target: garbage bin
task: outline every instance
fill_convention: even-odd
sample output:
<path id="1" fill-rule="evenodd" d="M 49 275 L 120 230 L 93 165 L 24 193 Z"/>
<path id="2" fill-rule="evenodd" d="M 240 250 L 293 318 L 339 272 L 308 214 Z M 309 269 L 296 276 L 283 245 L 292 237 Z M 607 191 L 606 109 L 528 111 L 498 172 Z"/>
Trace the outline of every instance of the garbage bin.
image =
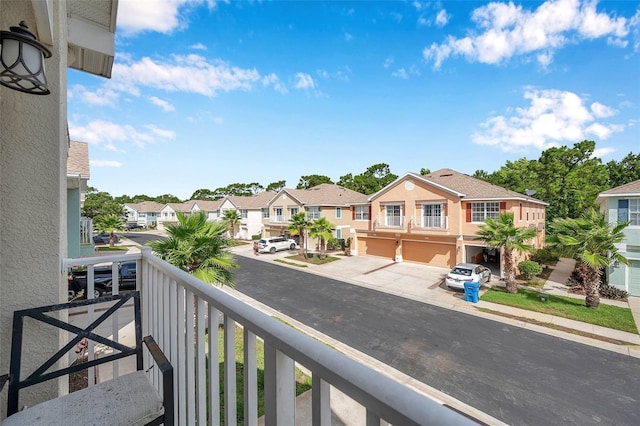
<path id="1" fill-rule="evenodd" d="M 338 239 L 338 240 L 341 250 L 345 250 L 346 244 L 345 239 L 341 238 L 342 239 Z"/>
<path id="2" fill-rule="evenodd" d="M 473 303 L 477 303 L 479 299 L 479 294 L 480 282 L 465 282 L 464 284 L 465 296 L 465 300 Z"/>

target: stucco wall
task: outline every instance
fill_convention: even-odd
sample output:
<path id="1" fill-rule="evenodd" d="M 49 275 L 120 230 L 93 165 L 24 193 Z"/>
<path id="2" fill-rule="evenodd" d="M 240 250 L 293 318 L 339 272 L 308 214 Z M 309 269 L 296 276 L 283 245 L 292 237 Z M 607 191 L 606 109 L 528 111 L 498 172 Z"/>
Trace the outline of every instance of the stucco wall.
<path id="1" fill-rule="evenodd" d="M 66 254 L 66 166 L 68 147 L 66 127 L 66 5 L 64 1 L 53 0 L 51 4 L 53 11 L 53 22 L 65 22 L 53 27 L 54 45 L 51 49 L 54 56 L 46 60 L 46 69 L 51 95 L 35 96 L 0 87 L 0 354 L 0 371 L 7 372 L 9 368 L 12 314 L 14 310 L 62 302 L 67 296 L 60 268 L 61 260 Z M 26 338 L 22 361 L 26 368 L 33 368 L 47 353 L 47 348 L 58 348 L 59 335 L 48 328 L 32 328 Z M 7 30 L 24 19 L 33 30 L 35 25 L 31 2 L 1 0 L 0 5 L 0 29 Z M 58 384 L 55 380 L 47 385 L 21 392 L 20 404 L 32 405 L 40 399 L 57 396 Z M 6 416 L 6 390 L 0 394 L 0 417 Z"/>

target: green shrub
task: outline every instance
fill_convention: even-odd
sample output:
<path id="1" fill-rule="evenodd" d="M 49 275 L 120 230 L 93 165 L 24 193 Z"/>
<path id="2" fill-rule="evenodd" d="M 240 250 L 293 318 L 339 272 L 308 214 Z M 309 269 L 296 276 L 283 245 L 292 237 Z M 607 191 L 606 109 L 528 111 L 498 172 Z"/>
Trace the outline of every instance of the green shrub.
<path id="1" fill-rule="evenodd" d="M 253 240 L 260 240 L 262 238 L 261 234 L 254 234 L 256 235 L 252 235 L 251 238 Z"/>
<path id="2" fill-rule="evenodd" d="M 559 258 L 556 254 L 549 249 L 543 248 L 544 249 L 539 249 L 534 252 L 531 257 L 531 261 L 538 262 L 536 263 L 543 264 L 552 265 L 558 262 Z"/>
<path id="3" fill-rule="evenodd" d="M 600 296 L 607 299 L 618 300 L 627 300 L 628 294 L 627 292 L 616 287 L 603 283 L 600 285 L 599 292 Z"/>
<path id="4" fill-rule="evenodd" d="M 336 250 L 342 248 L 338 239 L 334 237 L 333 237 L 327 240 L 327 249 L 330 250 Z"/>
<path id="5" fill-rule="evenodd" d="M 523 261 L 518 264 L 518 268 L 526 280 L 529 280 L 538 274 L 542 273 L 543 269 L 537 262 L 533 261 Z"/>

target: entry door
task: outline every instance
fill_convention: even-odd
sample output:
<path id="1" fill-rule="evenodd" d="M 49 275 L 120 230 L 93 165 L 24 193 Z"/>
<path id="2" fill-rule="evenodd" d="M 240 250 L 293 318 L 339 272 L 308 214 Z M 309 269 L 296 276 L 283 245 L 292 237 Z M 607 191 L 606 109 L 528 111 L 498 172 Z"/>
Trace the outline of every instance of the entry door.
<path id="1" fill-rule="evenodd" d="M 635 296 L 640 296 L 640 261 L 634 260 L 630 261 L 629 274 L 629 294 Z"/>

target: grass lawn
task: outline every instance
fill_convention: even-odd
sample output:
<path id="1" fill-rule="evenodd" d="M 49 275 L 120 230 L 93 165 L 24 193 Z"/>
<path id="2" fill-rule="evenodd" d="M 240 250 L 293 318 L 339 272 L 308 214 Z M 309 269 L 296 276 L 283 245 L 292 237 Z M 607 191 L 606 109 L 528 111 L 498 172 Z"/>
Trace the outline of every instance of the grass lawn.
<path id="1" fill-rule="evenodd" d="M 117 251 L 128 251 L 128 247 L 122 246 L 116 246 L 112 247 L 106 246 L 100 246 L 95 248 L 100 252 Z"/>
<path id="2" fill-rule="evenodd" d="M 310 254 L 306 257 L 296 254 L 297 255 L 286 256 L 286 259 L 296 260 L 295 261 L 308 263 L 312 264 L 319 265 L 332 262 L 340 259 L 334 256 L 326 255 L 325 259 L 321 259 L 319 254 Z"/>
<path id="3" fill-rule="evenodd" d="M 479 298 L 484 301 L 495 303 L 566 318 L 609 328 L 637 334 L 638 331 L 630 309 L 601 303 L 598 309 L 586 308 L 584 298 L 577 299 L 569 297 L 550 295 L 547 302 L 543 302 L 538 299 L 539 292 L 533 290 L 519 289 L 517 294 L 511 294 L 500 288 L 492 288 Z"/>
<path id="4" fill-rule="evenodd" d="M 237 393 L 236 397 L 237 411 L 237 425 L 244 425 L 244 398 L 243 394 L 244 390 L 243 374 L 244 370 L 243 347 L 243 331 L 241 327 L 236 327 L 235 352 L 236 350 L 236 385 Z M 264 346 L 262 340 L 256 339 L 256 352 L 258 392 L 258 418 L 264 414 Z M 218 334 L 218 342 L 220 349 L 219 358 L 219 366 L 221 397 L 221 417 L 224 416 L 224 359 L 223 355 L 224 341 L 224 334 L 221 329 Z M 295 371 L 296 387 L 296 395 L 300 395 L 311 388 L 311 377 L 307 376 L 300 370 L 296 367 Z M 224 419 L 221 418 L 221 424 L 224 424 Z"/>

